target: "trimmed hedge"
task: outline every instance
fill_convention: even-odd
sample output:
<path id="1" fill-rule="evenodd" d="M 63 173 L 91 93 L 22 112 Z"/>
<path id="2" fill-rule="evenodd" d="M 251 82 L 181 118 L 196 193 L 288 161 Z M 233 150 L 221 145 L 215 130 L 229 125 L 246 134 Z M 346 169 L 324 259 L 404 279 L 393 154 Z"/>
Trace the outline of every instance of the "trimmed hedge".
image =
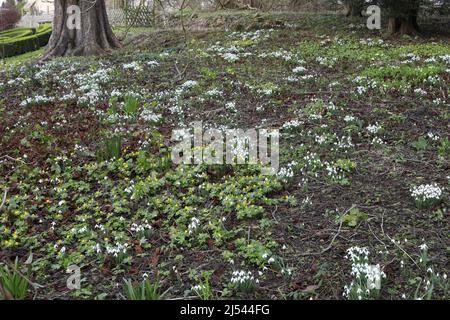
<path id="1" fill-rule="evenodd" d="M 0 41 L 12 38 L 14 38 L 26 36 L 33 34 L 33 29 L 27 28 L 16 28 L 14 29 L 10 29 L 6 31 L 0 32 Z"/>
<path id="2" fill-rule="evenodd" d="M 0 58 L 4 58 L 17 55 L 36 50 L 48 43 L 52 31 L 50 25 L 43 25 L 36 29 L 20 28 L 5 31 L 0 33 Z"/>

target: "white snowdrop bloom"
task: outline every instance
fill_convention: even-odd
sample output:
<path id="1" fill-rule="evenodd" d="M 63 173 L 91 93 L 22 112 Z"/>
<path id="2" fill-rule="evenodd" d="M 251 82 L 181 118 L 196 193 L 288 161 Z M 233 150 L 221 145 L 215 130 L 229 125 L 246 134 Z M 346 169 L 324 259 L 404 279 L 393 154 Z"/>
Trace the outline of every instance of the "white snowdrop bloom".
<path id="1" fill-rule="evenodd" d="M 200 221 L 200 220 L 195 217 L 194 216 L 191 220 L 191 222 L 188 226 L 188 230 L 189 234 L 191 234 L 199 227 Z"/>
<path id="2" fill-rule="evenodd" d="M 440 138 L 439 134 L 436 134 L 432 132 L 428 132 L 427 135 L 432 141 L 438 141 Z"/>
<path id="3" fill-rule="evenodd" d="M 138 62 L 134 61 L 126 64 L 124 64 L 121 66 L 125 69 L 130 69 L 134 71 L 141 71 L 142 69 L 142 68 L 139 64 Z"/>
<path id="4" fill-rule="evenodd" d="M 224 60 L 231 63 L 239 61 L 240 58 L 239 57 L 237 54 L 229 52 L 227 52 L 221 55 Z"/>
<path id="5" fill-rule="evenodd" d="M 445 104 L 445 103 L 441 98 L 437 98 L 433 100 L 432 103 L 436 106 L 440 106 Z"/>
<path id="6" fill-rule="evenodd" d="M 412 188 L 411 189 L 411 194 L 414 199 L 425 201 L 431 199 L 435 200 L 439 200 L 441 197 L 443 192 L 441 188 L 435 183 L 431 184 L 427 184 L 416 186 Z"/>
<path id="7" fill-rule="evenodd" d="M 287 181 L 287 178 L 292 178 L 294 175 L 294 173 L 291 167 L 283 167 L 278 171 L 277 175 L 279 178 L 285 181 Z"/>
<path id="8" fill-rule="evenodd" d="M 54 101 L 54 98 L 40 95 L 35 95 L 37 96 L 31 97 L 26 99 L 20 103 L 20 106 L 23 107 L 30 105 L 40 105 L 48 103 Z"/>
<path id="9" fill-rule="evenodd" d="M 239 270 L 241 271 L 237 270 L 232 272 L 232 276 L 230 282 L 239 286 L 244 285 L 248 287 L 250 287 L 254 285 L 259 283 L 259 280 L 249 271 Z"/>
<path id="10" fill-rule="evenodd" d="M 419 249 L 424 251 L 428 249 L 428 247 L 426 243 L 423 243 L 423 244 L 419 246 Z"/>
<path id="11" fill-rule="evenodd" d="M 450 65 L 450 55 L 446 55 L 444 56 L 440 56 L 439 58 L 443 61 L 449 65 Z"/>
<path id="12" fill-rule="evenodd" d="M 94 249 L 93 247 L 94 251 L 98 254 L 101 253 L 101 248 L 100 244 L 97 243 L 94 247 Z"/>
<path id="13" fill-rule="evenodd" d="M 285 79 L 289 82 L 297 82 L 301 79 L 295 76 L 289 76 Z"/>
<path id="14" fill-rule="evenodd" d="M 308 70 L 304 67 L 302 66 L 298 66 L 300 67 L 297 67 L 292 70 L 294 72 L 292 73 L 300 74 L 304 73 Z"/>
<path id="15" fill-rule="evenodd" d="M 217 89 L 218 88 L 214 88 L 212 89 L 207 91 L 206 94 L 207 95 L 211 97 L 218 97 L 223 95 L 223 92 Z"/>
<path id="16" fill-rule="evenodd" d="M 133 223 L 130 228 L 130 230 L 134 233 L 145 232 L 147 230 L 151 230 L 152 228 L 152 226 L 150 224 L 146 223 L 139 224 L 135 223 Z"/>
<path id="17" fill-rule="evenodd" d="M 303 122 L 297 119 L 294 119 L 284 123 L 282 127 L 282 129 L 288 129 L 297 128 L 303 124 Z"/>
<path id="18" fill-rule="evenodd" d="M 225 108 L 230 111 L 235 112 L 237 112 L 236 105 L 236 103 L 232 101 L 233 102 L 230 102 L 226 103 Z"/>
<path id="19" fill-rule="evenodd" d="M 424 90 L 420 88 L 418 88 L 414 90 L 414 92 L 417 96 L 421 96 L 422 97 L 427 95 L 427 91 Z"/>
<path id="20" fill-rule="evenodd" d="M 75 93 L 71 92 L 70 93 L 63 95 L 60 99 L 61 101 L 65 101 L 65 102 L 76 99 L 76 97 Z"/>
<path id="21" fill-rule="evenodd" d="M 191 88 L 198 85 L 198 82 L 197 81 L 189 80 L 185 82 L 184 82 L 181 87 L 184 89 Z"/>
<path id="22" fill-rule="evenodd" d="M 365 94 L 367 92 L 367 88 L 363 86 L 358 86 L 356 89 L 357 93 L 360 95 Z"/>
<path id="23" fill-rule="evenodd" d="M 377 134 L 381 129 L 382 131 L 382 127 L 378 124 L 378 122 L 372 125 L 367 126 L 367 128 L 368 132 L 372 134 Z"/>
<path id="24" fill-rule="evenodd" d="M 126 243 L 122 244 L 118 242 L 116 242 L 116 244 L 112 246 L 113 245 L 107 245 L 106 248 L 106 253 L 115 257 L 118 257 L 119 254 L 124 254 L 127 252 L 128 244 Z"/>
<path id="25" fill-rule="evenodd" d="M 159 62 L 152 60 L 149 61 L 145 63 L 152 68 L 156 67 L 160 65 Z"/>
<path id="26" fill-rule="evenodd" d="M 371 142 L 371 144 L 375 146 L 379 145 L 379 146 L 387 144 L 382 140 L 382 139 L 378 137 L 374 137 Z"/>
<path id="27" fill-rule="evenodd" d="M 327 137 L 329 137 L 325 134 L 321 134 L 323 135 L 315 135 L 315 141 L 320 145 L 321 145 L 327 142 Z"/>
<path id="28" fill-rule="evenodd" d="M 162 116 L 158 114 L 155 114 L 152 110 L 145 108 L 140 114 L 139 116 L 143 121 L 148 122 L 158 122 L 161 120 Z"/>
<path id="29" fill-rule="evenodd" d="M 344 117 L 344 121 L 347 122 L 352 122 L 356 120 L 357 119 L 353 116 L 351 115 L 347 115 Z"/>

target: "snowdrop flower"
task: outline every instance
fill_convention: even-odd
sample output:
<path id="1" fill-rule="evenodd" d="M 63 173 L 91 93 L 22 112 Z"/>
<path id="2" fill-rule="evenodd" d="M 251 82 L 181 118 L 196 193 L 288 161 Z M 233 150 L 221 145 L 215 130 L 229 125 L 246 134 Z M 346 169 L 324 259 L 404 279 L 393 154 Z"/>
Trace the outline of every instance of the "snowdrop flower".
<path id="1" fill-rule="evenodd" d="M 223 59 L 227 60 L 226 61 L 231 63 L 236 62 L 240 59 L 238 55 L 234 53 L 228 52 L 226 53 L 225 53 L 221 55 Z"/>
<path id="2" fill-rule="evenodd" d="M 367 129 L 371 134 L 377 134 L 382 128 L 378 123 L 378 122 L 376 123 L 368 126 Z"/>
<path id="3" fill-rule="evenodd" d="M 430 199 L 433 200 L 438 200 L 441 198 L 442 194 L 443 193 L 441 188 L 435 183 L 433 184 L 428 184 L 416 186 L 410 189 L 413 199 L 425 201 Z"/>
<path id="4" fill-rule="evenodd" d="M 344 121 L 347 122 L 352 122 L 356 120 L 357 119 L 353 116 L 351 115 L 347 115 L 344 117 Z"/>
<path id="5" fill-rule="evenodd" d="M 134 71 L 141 71 L 142 69 L 142 68 L 137 62 L 133 61 L 133 62 L 127 64 L 123 64 L 122 67 L 125 69 L 130 69 Z"/>
<path id="6" fill-rule="evenodd" d="M 421 96 L 422 97 L 427 95 L 427 92 L 424 90 L 420 88 L 418 88 L 414 90 L 414 92 L 417 96 Z"/>
<path id="7" fill-rule="evenodd" d="M 191 222 L 188 227 L 188 230 L 189 234 L 192 234 L 198 227 L 200 223 L 200 220 L 194 217 L 191 220 Z"/>
<path id="8" fill-rule="evenodd" d="M 432 133 L 434 132 L 430 132 L 426 135 L 433 141 L 438 141 L 440 138 L 441 137 L 437 134 Z"/>
<path id="9" fill-rule="evenodd" d="M 298 66 L 300 67 L 297 67 L 292 70 L 294 72 L 292 73 L 300 74 L 305 72 L 308 70 L 304 67 L 302 66 Z"/>
<path id="10" fill-rule="evenodd" d="M 159 63 L 156 61 L 152 60 L 145 63 L 150 66 L 152 68 L 159 66 Z"/>
<path id="11" fill-rule="evenodd" d="M 225 108 L 230 111 L 235 112 L 237 112 L 236 105 L 236 103 L 234 102 L 228 102 L 227 104 L 226 102 Z"/>
<path id="12" fill-rule="evenodd" d="M 372 139 L 371 144 L 376 146 L 377 145 L 384 145 L 385 143 L 381 138 L 377 137 L 376 137 Z"/>

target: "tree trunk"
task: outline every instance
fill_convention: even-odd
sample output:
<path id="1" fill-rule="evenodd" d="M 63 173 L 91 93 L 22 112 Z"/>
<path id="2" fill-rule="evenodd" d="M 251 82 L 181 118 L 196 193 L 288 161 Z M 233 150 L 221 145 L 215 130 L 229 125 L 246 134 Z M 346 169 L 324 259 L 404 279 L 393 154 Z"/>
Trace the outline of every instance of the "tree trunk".
<path id="1" fill-rule="evenodd" d="M 419 27 L 417 21 L 417 15 L 411 14 L 412 15 L 397 17 L 390 17 L 388 23 L 388 32 L 391 34 L 410 35 L 414 36 L 419 34 Z"/>
<path id="2" fill-rule="evenodd" d="M 344 3 L 347 17 L 361 17 L 362 15 L 362 7 L 356 3 L 352 2 L 353 1 L 349 1 Z"/>
<path id="3" fill-rule="evenodd" d="M 403 13 L 396 16 L 389 17 L 388 28 L 388 32 L 391 34 L 410 35 L 414 36 L 420 33 L 418 22 L 419 8 L 413 8 Z"/>
<path id="4" fill-rule="evenodd" d="M 110 50 L 121 46 L 119 42 L 113 33 L 107 18 L 106 9 L 104 0 L 55 0 L 55 7 L 53 25 L 53 31 L 42 60 L 46 60 L 51 57 L 57 56 L 80 55 L 96 55 L 103 54 Z M 72 5 L 78 5 L 81 10 L 81 28 L 70 30 L 67 25 L 67 21 L 69 16 L 67 8 Z"/>

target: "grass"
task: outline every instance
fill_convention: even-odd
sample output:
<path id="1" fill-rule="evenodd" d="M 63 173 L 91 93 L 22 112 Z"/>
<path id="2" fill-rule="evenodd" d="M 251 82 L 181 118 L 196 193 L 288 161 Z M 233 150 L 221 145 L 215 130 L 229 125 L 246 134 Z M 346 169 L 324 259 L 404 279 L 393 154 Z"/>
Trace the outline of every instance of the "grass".
<path id="1" fill-rule="evenodd" d="M 34 61 L 38 59 L 43 55 L 45 48 L 39 48 L 41 49 L 35 51 L 29 52 L 19 55 L 2 59 L 0 59 L 0 64 L 12 66 L 10 65 L 16 65 L 20 64 Z"/>

